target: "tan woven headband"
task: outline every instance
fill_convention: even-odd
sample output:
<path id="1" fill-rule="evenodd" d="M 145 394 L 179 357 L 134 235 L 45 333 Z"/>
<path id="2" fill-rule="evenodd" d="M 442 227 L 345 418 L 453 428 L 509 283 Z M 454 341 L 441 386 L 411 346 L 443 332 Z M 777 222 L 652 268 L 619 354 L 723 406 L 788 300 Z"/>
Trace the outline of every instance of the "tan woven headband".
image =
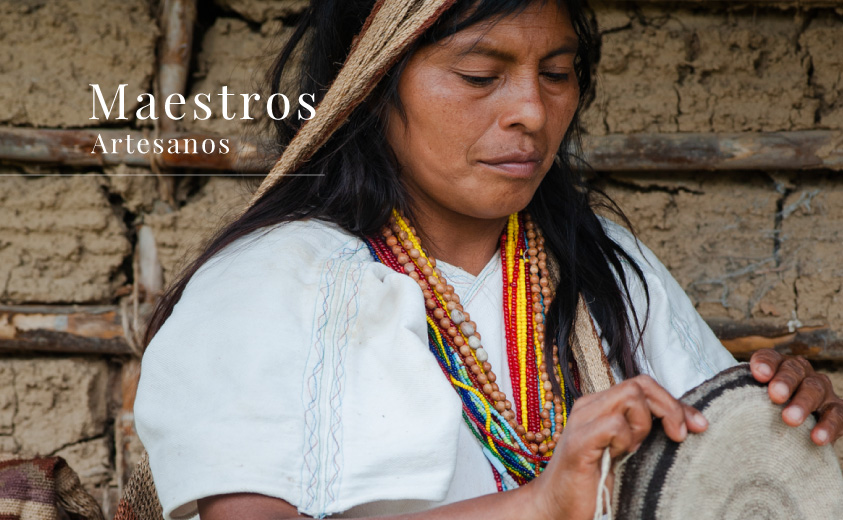
<path id="1" fill-rule="evenodd" d="M 357 37 L 345 62 L 323 99 L 316 108 L 316 116 L 304 123 L 259 187 L 248 206 L 252 206 L 257 200 L 277 183 L 281 177 L 293 171 L 314 154 L 345 121 L 350 114 L 372 91 L 390 68 L 403 54 L 411 44 L 453 4 L 456 0 L 378 0 Z"/>

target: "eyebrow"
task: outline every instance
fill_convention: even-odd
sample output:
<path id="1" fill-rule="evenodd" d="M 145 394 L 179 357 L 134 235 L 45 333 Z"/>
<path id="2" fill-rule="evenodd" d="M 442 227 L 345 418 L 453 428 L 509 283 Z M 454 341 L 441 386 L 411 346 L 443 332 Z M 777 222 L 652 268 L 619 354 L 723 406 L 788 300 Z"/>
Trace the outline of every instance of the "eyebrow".
<path id="1" fill-rule="evenodd" d="M 460 58 L 475 54 L 485 56 L 509 63 L 513 63 L 517 61 L 517 57 L 513 54 L 490 46 L 481 42 L 476 42 L 469 47 L 458 54 Z M 577 41 L 569 38 L 566 43 L 543 56 L 540 61 L 544 61 L 559 55 L 571 54 L 575 54 L 577 50 Z"/>

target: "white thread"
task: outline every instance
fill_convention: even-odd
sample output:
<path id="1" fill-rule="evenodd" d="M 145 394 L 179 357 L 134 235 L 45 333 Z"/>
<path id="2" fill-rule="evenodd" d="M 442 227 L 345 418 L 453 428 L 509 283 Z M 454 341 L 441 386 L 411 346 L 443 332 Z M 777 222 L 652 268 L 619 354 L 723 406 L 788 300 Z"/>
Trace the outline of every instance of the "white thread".
<path id="1" fill-rule="evenodd" d="M 597 490 L 596 508 L 594 513 L 593 520 L 612 520 L 611 497 L 609 490 L 606 483 L 611 467 L 611 459 L 609 447 L 606 447 L 603 452 L 601 463 L 601 472 Z M 605 499 L 606 514 L 603 513 Z"/>

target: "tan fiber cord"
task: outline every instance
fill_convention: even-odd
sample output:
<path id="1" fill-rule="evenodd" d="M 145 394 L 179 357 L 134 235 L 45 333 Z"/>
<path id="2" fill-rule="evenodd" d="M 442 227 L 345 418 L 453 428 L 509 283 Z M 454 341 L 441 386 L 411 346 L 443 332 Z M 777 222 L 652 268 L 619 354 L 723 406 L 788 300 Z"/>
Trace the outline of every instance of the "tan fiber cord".
<path id="1" fill-rule="evenodd" d="M 599 337 L 584 299 L 581 294 L 579 298 L 574 329 L 571 339 L 572 352 L 578 366 L 583 394 L 589 394 L 606 390 L 615 384 L 609 364 L 602 347 L 602 343 Z"/>
<path id="2" fill-rule="evenodd" d="M 264 180 L 249 203 L 249 208 L 285 175 L 292 172 L 313 155 L 345 121 L 348 116 L 371 92 L 390 68 L 416 39 L 429 27 L 453 4 L 455 0 L 380 0 L 374 7 L 340 71 L 322 100 L 316 108 L 316 116 L 304 124 Z"/>
<path id="3" fill-rule="evenodd" d="M 582 295 L 580 294 L 577 308 L 576 317 L 570 343 L 572 348 L 572 352 L 577 363 L 583 394 L 590 394 L 606 390 L 615 384 L 608 361 L 602 347 L 602 342 L 597 332 L 586 303 Z M 609 448 L 605 447 L 601 460 L 601 473 L 598 485 L 596 502 L 593 520 L 612 519 L 612 507 L 611 495 L 606 484 L 607 479 L 611 469 L 611 459 Z"/>

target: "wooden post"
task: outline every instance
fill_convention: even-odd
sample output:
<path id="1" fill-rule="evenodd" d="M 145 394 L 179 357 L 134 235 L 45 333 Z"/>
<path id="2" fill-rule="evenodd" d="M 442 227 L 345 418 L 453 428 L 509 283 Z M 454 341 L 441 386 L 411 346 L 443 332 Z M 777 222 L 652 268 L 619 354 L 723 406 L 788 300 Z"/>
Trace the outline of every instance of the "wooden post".
<path id="1" fill-rule="evenodd" d="M 132 310 L 132 320 L 123 319 L 125 333 L 130 335 L 129 341 L 133 348 L 134 356 L 123 363 L 121 377 L 121 391 L 122 403 L 119 416 L 115 418 L 116 468 L 118 480 L 118 487 L 121 491 L 138 461 L 136 456 L 141 452 L 141 446 L 134 427 L 134 404 L 140 376 L 140 356 L 144 347 L 142 343 L 146 324 L 145 315 L 141 306 L 145 306 L 147 310 L 151 310 L 164 287 L 163 270 L 158 258 L 156 241 L 152 229 L 147 226 L 139 226 L 137 234 L 137 240 L 133 264 L 134 270 L 134 281 L 132 293 L 120 308 Z"/>
<path id="2" fill-rule="evenodd" d="M 196 7 L 195 0 L 164 0 L 161 6 L 160 26 L 162 31 L 158 57 L 159 63 L 157 93 L 163 103 L 172 95 L 184 95 L 186 88 L 192 54 L 193 30 L 196 18 Z M 159 193 L 162 199 L 174 205 L 175 187 L 175 177 L 159 177 Z M 164 116 L 156 121 L 156 133 L 171 133 L 178 130 L 178 121 Z M 157 164 L 153 161 L 153 169 L 157 170 Z"/>

